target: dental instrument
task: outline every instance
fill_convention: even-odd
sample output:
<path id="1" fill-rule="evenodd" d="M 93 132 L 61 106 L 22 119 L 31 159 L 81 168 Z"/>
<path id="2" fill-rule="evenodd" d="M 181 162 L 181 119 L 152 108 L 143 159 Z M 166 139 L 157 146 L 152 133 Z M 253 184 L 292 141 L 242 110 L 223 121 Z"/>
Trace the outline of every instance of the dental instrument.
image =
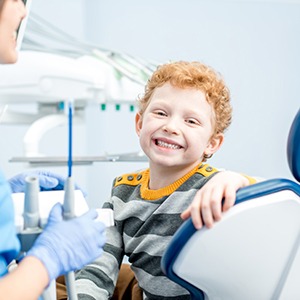
<path id="1" fill-rule="evenodd" d="M 74 209 L 74 190 L 75 192 L 74 181 L 72 175 L 72 126 L 73 106 L 71 101 L 69 101 L 68 106 L 68 177 L 66 178 L 64 190 L 65 192 L 63 208 L 64 210 L 64 219 L 70 219 L 75 216 Z M 75 274 L 73 270 L 65 275 L 65 278 L 68 295 L 70 300 L 77 300 L 77 296 L 75 286 Z"/>

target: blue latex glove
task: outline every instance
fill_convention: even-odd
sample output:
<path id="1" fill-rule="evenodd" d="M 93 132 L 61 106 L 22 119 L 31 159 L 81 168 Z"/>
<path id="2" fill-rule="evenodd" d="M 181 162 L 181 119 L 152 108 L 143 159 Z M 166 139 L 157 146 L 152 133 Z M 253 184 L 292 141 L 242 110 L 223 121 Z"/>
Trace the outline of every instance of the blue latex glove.
<path id="1" fill-rule="evenodd" d="M 21 192 L 25 192 L 25 178 L 28 176 L 35 176 L 39 178 L 39 182 L 40 188 L 41 191 L 58 190 L 63 190 L 64 188 L 65 181 L 66 177 L 64 177 L 56 173 L 51 172 L 42 170 L 38 170 L 34 171 L 29 171 L 21 173 L 16 175 L 10 179 L 8 181 L 11 187 L 13 193 Z M 86 197 L 87 193 L 76 184 L 75 185 L 75 189 L 77 189 L 81 190 L 85 198 Z"/>
<path id="2" fill-rule="evenodd" d="M 92 209 L 82 216 L 68 220 L 63 220 L 63 209 L 61 204 L 57 203 L 52 209 L 49 216 L 48 222 L 44 230 L 39 236 L 30 250 L 27 255 L 35 256 L 44 264 L 48 272 L 50 281 L 65 273 L 79 269 L 91 262 L 101 255 L 103 247 L 105 243 L 105 226 L 102 222 L 94 221 L 98 214 L 97 214 L 96 210 Z"/>

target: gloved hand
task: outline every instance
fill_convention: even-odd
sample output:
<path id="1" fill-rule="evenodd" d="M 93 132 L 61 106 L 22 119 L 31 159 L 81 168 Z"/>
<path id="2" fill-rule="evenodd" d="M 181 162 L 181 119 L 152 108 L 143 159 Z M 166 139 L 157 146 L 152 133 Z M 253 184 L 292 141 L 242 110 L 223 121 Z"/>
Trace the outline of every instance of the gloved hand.
<path id="1" fill-rule="evenodd" d="M 57 203 L 52 209 L 49 216 L 48 222 L 44 230 L 39 236 L 30 250 L 27 255 L 35 256 L 44 264 L 48 272 L 50 281 L 70 271 L 73 271 L 81 268 L 101 255 L 103 247 L 105 243 L 105 225 L 101 222 L 95 221 L 97 214 L 96 210 L 92 209 L 82 216 L 68 220 L 63 220 L 63 209 L 61 204 Z"/>
<path id="2" fill-rule="evenodd" d="M 64 177 L 56 173 L 55 173 L 48 171 L 41 170 L 37 170 L 35 171 L 29 171 L 21 173 L 16 175 L 10 179 L 8 181 L 11 187 L 13 193 L 21 192 L 25 192 L 25 178 L 28 176 L 35 176 L 39 178 L 39 182 L 40 188 L 41 191 L 56 190 L 63 190 L 64 188 L 65 181 L 66 177 Z M 75 185 L 75 189 L 77 189 L 81 190 L 85 198 L 86 197 L 87 193 L 76 184 Z"/>

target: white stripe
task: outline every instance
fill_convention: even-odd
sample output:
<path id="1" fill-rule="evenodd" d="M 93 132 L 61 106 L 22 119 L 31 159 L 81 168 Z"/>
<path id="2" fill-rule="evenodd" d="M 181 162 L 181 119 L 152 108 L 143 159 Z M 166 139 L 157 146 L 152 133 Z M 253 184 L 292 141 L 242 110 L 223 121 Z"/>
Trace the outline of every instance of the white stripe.
<path id="1" fill-rule="evenodd" d="M 91 267 L 99 271 L 100 272 L 101 271 L 105 273 L 114 283 L 115 284 L 117 279 L 117 275 L 115 274 L 118 274 L 119 270 L 118 262 L 114 256 L 109 253 L 105 252 L 103 252 L 102 256 L 94 261 L 93 263 L 88 264 L 85 268 L 86 270 L 86 267 Z"/>
<path id="2" fill-rule="evenodd" d="M 86 294 L 93 297 L 97 300 L 102 299 L 108 299 L 108 293 L 106 290 L 102 289 L 95 285 L 92 281 L 85 279 L 78 279 L 80 280 L 76 280 L 76 293 L 79 294 Z"/>
<path id="3" fill-rule="evenodd" d="M 143 221 L 145 221 L 157 208 L 160 204 L 157 204 L 153 202 L 147 201 L 143 201 L 133 200 L 127 203 L 123 202 L 122 200 L 115 196 L 114 197 L 113 195 L 112 200 L 114 207 L 114 212 L 115 220 L 120 221 L 124 220 L 131 216 L 136 216 Z"/>

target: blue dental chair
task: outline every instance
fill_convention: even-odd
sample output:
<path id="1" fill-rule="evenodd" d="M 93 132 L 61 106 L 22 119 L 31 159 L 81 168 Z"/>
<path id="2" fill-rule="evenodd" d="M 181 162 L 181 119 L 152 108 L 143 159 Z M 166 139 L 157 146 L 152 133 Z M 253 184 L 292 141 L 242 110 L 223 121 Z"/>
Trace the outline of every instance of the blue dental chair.
<path id="1" fill-rule="evenodd" d="M 286 179 L 270 179 L 241 189 L 237 192 L 236 203 L 211 229 L 204 228 L 196 231 L 190 219 L 184 222 L 174 235 L 163 256 L 161 264 L 163 271 L 168 278 L 187 289 L 191 295 L 191 299 L 204 300 L 249 300 L 263 300 L 274 299 L 289 300 L 300 299 L 300 185 L 294 181 Z M 293 122 L 289 133 L 287 149 L 288 162 L 291 171 L 296 180 L 300 183 L 300 109 Z"/>

